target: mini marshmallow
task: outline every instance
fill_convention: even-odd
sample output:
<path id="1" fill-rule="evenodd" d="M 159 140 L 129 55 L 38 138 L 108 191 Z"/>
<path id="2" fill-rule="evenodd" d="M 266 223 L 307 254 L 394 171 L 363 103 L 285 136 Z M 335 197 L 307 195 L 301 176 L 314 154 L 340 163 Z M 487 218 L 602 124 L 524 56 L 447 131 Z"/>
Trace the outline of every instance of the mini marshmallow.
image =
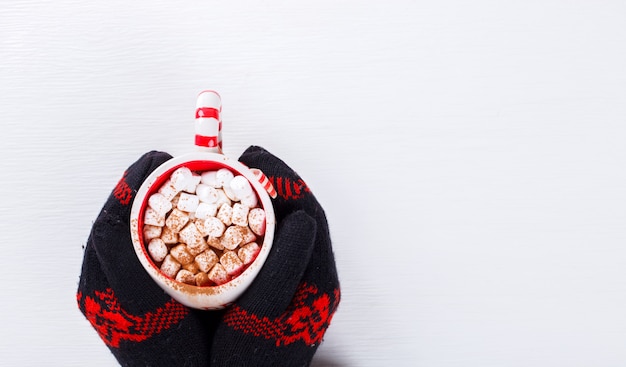
<path id="1" fill-rule="evenodd" d="M 187 249 L 192 256 L 195 256 L 208 249 L 208 243 L 205 241 L 202 242 L 202 243 L 195 247 L 188 246 Z"/>
<path id="2" fill-rule="evenodd" d="M 234 251 L 225 251 L 220 258 L 220 262 L 226 271 L 227 274 L 232 276 L 238 274 L 241 270 L 243 266 L 242 262 Z"/>
<path id="3" fill-rule="evenodd" d="M 191 178 L 188 179 L 188 185 L 182 190 L 188 193 L 192 194 L 196 193 L 197 186 L 198 186 L 201 180 L 201 176 L 197 174 L 193 173 L 192 174 Z"/>
<path id="4" fill-rule="evenodd" d="M 197 274 L 200 270 L 198 266 L 195 262 L 191 262 L 191 263 L 183 265 L 182 264 L 182 269 L 184 269 L 192 273 L 193 274 Z"/>
<path id="5" fill-rule="evenodd" d="M 250 210 L 248 217 L 248 224 L 251 230 L 257 235 L 262 236 L 265 232 L 265 220 L 266 218 L 264 210 L 260 208 L 255 208 Z"/>
<path id="6" fill-rule="evenodd" d="M 239 201 L 240 199 L 232 189 L 230 186 L 231 185 L 227 185 L 222 188 L 224 192 L 229 199 L 233 201 Z"/>
<path id="7" fill-rule="evenodd" d="M 173 172 L 170 177 L 171 182 L 173 187 L 180 192 L 186 188 L 191 180 L 193 175 L 190 169 L 186 167 L 180 167 Z"/>
<path id="8" fill-rule="evenodd" d="M 249 208 L 253 208 L 257 206 L 258 202 L 258 200 L 256 194 L 252 193 L 254 194 L 248 195 L 250 196 L 241 197 L 240 202 L 241 204 L 246 206 Z"/>
<path id="9" fill-rule="evenodd" d="M 218 212 L 216 216 L 218 219 L 224 223 L 224 225 L 229 226 L 232 224 L 232 207 L 226 203 L 225 203 L 220 206 L 220 207 Z"/>
<path id="10" fill-rule="evenodd" d="M 252 188 L 248 179 L 241 175 L 238 175 L 233 178 L 230 183 L 230 187 L 237 197 L 241 198 L 249 196 L 254 194 Z"/>
<path id="11" fill-rule="evenodd" d="M 160 269 L 164 274 L 173 279 L 181 267 L 181 264 L 176 261 L 172 256 L 168 254 L 164 259 Z"/>
<path id="12" fill-rule="evenodd" d="M 215 238 L 220 237 L 224 233 L 225 227 L 224 223 L 216 217 L 209 217 L 204 220 L 203 224 L 203 228 L 207 236 Z"/>
<path id="13" fill-rule="evenodd" d="M 200 271 L 207 273 L 219 260 L 217 256 L 213 251 L 209 249 L 201 253 L 195 257 L 195 263 Z"/>
<path id="14" fill-rule="evenodd" d="M 229 280 L 229 277 L 224 267 L 219 263 L 217 263 L 211 270 L 208 274 L 208 278 L 216 284 L 219 285 L 225 283 Z"/>
<path id="15" fill-rule="evenodd" d="M 179 282 L 188 284 L 193 285 L 195 285 L 195 277 L 193 273 L 184 269 L 181 269 L 177 274 L 175 280 Z"/>
<path id="16" fill-rule="evenodd" d="M 185 243 L 190 248 L 199 248 L 203 246 L 206 246 L 206 242 L 202 235 L 197 228 L 193 222 L 191 222 L 180 231 L 179 236 L 181 242 Z"/>
<path id="17" fill-rule="evenodd" d="M 178 209 L 187 212 L 195 212 L 199 204 L 199 199 L 197 195 L 195 195 L 189 194 L 184 192 L 180 194 L 179 202 L 178 200 L 177 207 Z"/>
<path id="18" fill-rule="evenodd" d="M 177 204 L 180 198 L 180 193 L 178 193 L 171 201 L 173 208 L 176 208 L 177 206 Z"/>
<path id="19" fill-rule="evenodd" d="M 195 274 L 195 284 L 198 286 L 206 286 L 211 284 L 211 281 L 206 273 L 202 272 L 197 272 L 199 273 Z"/>
<path id="20" fill-rule="evenodd" d="M 232 250 L 236 249 L 238 245 L 242 242 L 243 238 L 241 231 L 235 226 L 231 226 L 226 229 L 223 236 L 221 240 L 222 245 L 228 250 Z"/>
<path id="21" fill-rule="evenodd" d="M 212 247 L 218 250 L 223 250 L 224 248 L 220 237 L 213 237 L 209 236 L 207 239 L 207 244 Z"/>
<path id="22" fill-rule="evenodd" d="M 249 211 L 250 209 L 246 206 L 239 203 L 235 203 L 232 208 L 232 213 L 231 220 L 232 218 L 232 223 L 239 226 L 247 226 L 248 224 L 248 217 Z"/>
<path id="23" fill-rule="evenodd" d="M 188 214 L 176 208 L 170 213 L 165 222 L 166 227 L 170 228 L 174 233 L 180 232 L 183 227 L 189 222 L 190 218 Z"/>
<path id="24" fill-rule="evenodd" d="M 187 246 L 183 245 L 185 244 L 181 244 L 174 247 L 170 250 L 170 255 L 175 259 L 182 265 L 188 264 L 194 261 L 194 257 L 187 251 Z"/>
<path id="25" fill-rule="evenodd" d="M 163 261 L 168 254 L 168 249 L 164 242 L 159 238 L 155 238 L 149 241 L 148 247 L 148 251 L 151 257 L 155 262 L 159 262 Z"/>
<path id="26" fill-rule="evenodd" d="M 223 204 L 225 203 L 229 205 L 229 206 L 232 205 L 232 202 L 225 193 L 223 189 L 216 189 L 216 190 L 218 194 L 218 199 L 216 203 L 218 207 L 218 208 Z"/>
<path id="27" fill-rule="evenodd" d="M 212 204 L 210 203 L 216 203 L 218 199 L 218 193 L 216 189 L 208 185 L 204 184 L 199 184 L 196 189 L 196 194 L 201 202 Z"/>
<path id="28" fill-rule="evenodd" d="M 145 225 L 143 229 L 143 237 L 146 242 L 150 241 L 151 239 L 160 237 L 162 232 L 162 227 L 150 225 Z"/>
<path id="29" fill-rule="evenodd" d="M 260 251 L 260 247 L 256 242 L 251 242 L 239 248 L 238 253 L 237 251 L 238 256 L 245 265 L 252 263 L 252 262 Z"/>
<path id="30" fill-rule="evenodd" d="M 217 171 L 206 171 L 201 174 L 201 181 L 202 183 L 215 188 L 218 188 L 217 183 L 217 179 L 216 175 Z"/>
<path id="31" fill-rule="evenodd" d="M 208 236 L 207 229 L 206 229 L 204 224 L 204 220 L 200 219 L 195 219 L 193 222 L 198 230 L 201 234 L 204 237 Z"/>
<path id="32" fill-rule="evenodd" d="M 216 182 L 218 186 L 216 187 L 223 187 L 229 185 L 231 180 L 234 178 L 234 175 L 229 169 L 225 168 L 220 168 L 216 173 Z"/>
<path id="33" fill-rule="evenodd" d="M 218 207 L 216 204 L 209 204 L 205 202 L 200 202 L 195 212 L 195 218 L 200 219 L 205 219 L 209 217 L 213 217 L 216 215 Z"/>
<path id="34" fill-rule="evenodd" d="M 238 226 L 237 228 L 239 229 L 242 234 L 243 240 L 242 238 L 242 243 L 245 244 L 256 241 L 257 238 L 253 231 L 248 227 L 246 226 Z"/>
<path id="35" fill-rule="evenodd" d="M 169 244 L 170 245 L 179 243 L 178 238 L 178 234 L 175 232 L 170 228 L 166 226 L 164 226 L 160 238 L 162 239 L 165 244 Z"/>
<path id="36" fill-rule="evenodd" d="M 161 227 L 165 225 L 165 217 L 160 215 L 150 207 L 147 207 L 145 211 L 144 218 L 144 224 L 148 225 L 159 226 Z"/>
<path id="37" fill-rule="evenodd" d="M 180 191 L 175 188 L 172 183 L 170 179 L 168 179 L 163 186 L 159 188 L 158 193 L 162 194 L 167 200 L 171 201 Z"/>
<path id="38" fill-rule="evenodd" d="M 169 200 L 163 195 L 159 193 L 155 193 L 149 197 L 148 203 L 151 208 L 161 216 L 165 216 L 172 208 L 172 204 L 170 200 Z"/>

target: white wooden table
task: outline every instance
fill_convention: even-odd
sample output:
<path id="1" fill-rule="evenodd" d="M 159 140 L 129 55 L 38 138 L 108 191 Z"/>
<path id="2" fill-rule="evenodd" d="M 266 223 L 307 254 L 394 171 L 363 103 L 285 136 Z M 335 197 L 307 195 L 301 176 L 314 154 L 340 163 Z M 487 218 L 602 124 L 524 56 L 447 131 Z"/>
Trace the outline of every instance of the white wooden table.
<path id="1" fill-rule="evenodd" d="M 155 148 L 179 155 L 191 150 L 195 95 L 205 88 L 217 89 L 223 97 L 225 153 L 237 157 L 249 144 L 260 144 L 289 163 L 302 175 L 327 211 L 342 286 L 343 300 L 316 358 L 314 366 L 623 366 L 626 361 L 626 74 L 626 2 L 498 1 L 285 2 L 281 1 L 244 2 L 78 1 L 4 0 L 0 5 L 0 118 L 1 130 L 0 231 L 3 240 L 0 365 L 111 366 L 116 362 L 76 307 L 75 296 L 84 245 L 93 220 L 124 169 L 144 152 Z"/>

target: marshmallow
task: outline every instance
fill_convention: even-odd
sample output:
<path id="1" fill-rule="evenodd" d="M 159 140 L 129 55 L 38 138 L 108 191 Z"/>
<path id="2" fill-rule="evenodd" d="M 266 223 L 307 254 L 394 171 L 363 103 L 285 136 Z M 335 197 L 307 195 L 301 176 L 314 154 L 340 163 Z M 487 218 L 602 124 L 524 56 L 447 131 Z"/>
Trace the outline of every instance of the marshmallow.
<path id="1" fill-rule="evenodd" d="M 194 257 L 188 252 L 187 248 L 188 247 L 183 244 L 181 244 L 174 247 L 170 250 L 170 255 L 173 257 L 182 265 L 188 264 L 194 261 Z"/>
<path id="2" fill-rule="evenodd" d="M 237 175 L 231 180 L 229 185 L 231 189 L 237 197 L 241 198 L 249 196 L 254 194 L 253 190 L 248 179 L 241 175 Z"/>
<path id="3" fill-rule="evenodd" d="M 220 207 L 218 212 L 216 216 L 218 219 L 224 223 L 224 225 L 229 226 L 232 224 L 232 207 L 226 203 L 225 203 L 220 206 Z"/>
<path id="4" fill-rule="evenodd" d="M 240 199 L 235 193 L 230 186 L 231 185 L 227 185 L 222 188 L 226 196 L 232 201 L 239 201 Z"/>
<path id="5" fill-rule="evenodd" d="M 181 242 L 185 243 L 191 250 L 191 248 L 195 249 L 204 247 L 207 245 L 205 240 L 201 233 L 200 233 L 198 229 L 192 221 L 180 231 L 179 236 Z"/>
<path id="6" fill-rule="evenodd" d="M 248 221 L 249 207 L 246 206 L 239 203 L 235 203 L 232 208 L 232 214 L 231 219 L 233 224 L 240 226 L 248 226 Z"/>
<path id="7" fill-rule="evenodd" d="M 223 250 L 224 248 L 223 244 L 222 243 L 221 237 L 217 237 L 219 238 L 209 236 L 207 239 L 207 244 L 212 247 L 219 250 Z"/>
<path id="8" fill-rule="evenodd" d="M 245 265 L 252 263 L 252 262 L 260 251 L 260 247 L 256 242 L 251 242 L 239 248 L 237 252 L 238 256 Z"/>
<path id="9" fill-rule="evenodd" d="M 245 226 L 237 226 L 237 227 L 240 231 L 242 235 L 242 243 L 245 244 L 256 241 L 257 237 L 256 236 L 249 227 Z"/>
<path id="10" fill-rule="evenodd" d="M 176 261 L 172 256 L 168 254 L 164 259 L 162 264 L 161 265 L 160 270 L 166 275 L 171 278 L 174 278 L 177 273 L 181 267 L 181 264 Z"/>
<path id="11" fill-rule="evenodd" d="M 202 183 L 212 187 L 217 188 L 217 179 L 216 175 L 217 171 L 206 171 L 201 174 L 201 181 Z"/>
<path id="12" fill-rule="evenodd" d="M 257 235 L 262 236 L 265 232 L 265 218 L 266 218 L 264 209 L 259 208 L 255 208 L 250 210 L 248 217 L 248 224 L 251 230 Z"/>
<path id="13" fill-rule="evenodd" d="M 206 286 L 211 285 L 211 281 L 206 273 L 202 272 L 197 272 L 199 273 L 195 274 L 195 282 L 197 286 Z"/>
<path id="14" fill-rule="evenodd" d="M 227 203 L 229 206 L 232 205 L 232 202 L 225 193 L 223 189 L 216 189 L 216 190 L 218 194 L 218 198 L 216 203 L 218 207 L 219 208 L 222 204 Z"/>
<path id="15" fill-rule="evenodd" d="M 159 262 L 163 261 L 168 254 L 168 249 L 162 239 L 158 238 L 155 238 L 149 241 L 148 247 L 148 251 L 150 255 L 155 262 Z"/>
<path id="16" fill-rule="evenodd" d="M 144 224 L 149 225 L 157 226 L 161 227 L 165 225 L 165 217 L 160 215 L 150 207 L 147 207 L 145 211 L 144 218 Z"/>
<path id="17" fill-rule="evenodd" d="M 171 182 L 173 187 L 180 192 L 181 191 L 188 187 L 189 183 L 192 179 L 193 174 L 189 168 L 185 167 L 180 167 L 173 172 L 170 177 Z"/>
<path id="18" fill-rule="evenodd" d="M 208 249 L 195 257 L 195 263 L 200 271 L 205 272 L 209 272 L 212 267 L 218 262 L 218 258 L 216 254 L 212 250 Z"/>
<path id="19" fill-rule="evenodd" d="M 182 265 L 182 269 L 184 269 L 192 273 L 193 274 L 197 274 L 200 270 L 198 266 L 195 262 L 193 262 L 186 264 Z"/>
<path id="20" fill-rule="evenodd" d="M 253 193 L 252 195 L 246 196 L 241 198 L 240 202 L 241 204 L 246 206 L 249 208 L 253 208 L 257 206 L 258 202 L 257 196 Z"/>
<path id="21" fill-rule="evenodd" d="M 193 285 L 195 285 L 195 277 L 193 273 L 187 270 L 183 269 L 177 273 L 175 280 L 179 282 L 188 284 Z"/>
<path id="22" fill-rule="evenodd" d="M 174 196 L 171 201 L 173 208 L 177 207 L 178 202 L 180 198 L 180 193 L 179 193 Z"/>
<path id="23" fill-rule="evenodd" d="M 232 276 L 238 274 L 242 270 L 243 264 L 235 252 L 231 251 L 225 251 L 220 258 L 220 262 L 226 271 L 227 274 Z"/>
<path id="24" fill-rule="evenodd" d="M 173 185 L 171 180 L 169 179 L 168 179 L 163 186 L 159 188 L 158 193 L 162 194 L 167 200 L 171 201 L 181 190 L 177 190 Z"/>
<path id="25" fill-rule="evenodd" d="M 177 207 L 178 209 L 187 212 L 195 212 L 199 204 L 199 199 L 197 195 L 195 195 L 189 194 L 184 192 L 180 194 L 179 202 L 178 200 Z"/>
<path id="26" fill-rule="evenodd" d="M 225 227 L 224 223 L 216 217 L 209 217 L 204 220 L 203 225 L 203 229 L 207 236 L 215 238 L 220 237 L 224 233 Z"/>
<path id="27" fill-rule="evenodd" d="M 205 202 L 200 202 L 195 212 L 195 218 L 200 219 L 205 219 L 209 217 L 213 217 L 216 215 L 218 207 L 216 204 L 209 204 Z"/>
<path id="28" fill-rule="evenodd" d="M 229 169 L 225 168 L 220 168 L 216 173 L 216 182 L 218 186 L 215 187 L 223 187 L 229 185 L 231 180 L 234 178 L 234 175 Z"/>
<path id="29" fill-rule="evenodd" d="M 196 191 L 197 187 L 201 180 L 201 176 L 197 174 L 193 173 L 192 174 L 191 178 L 188 179 L 188 185 L 182 190 L 193 195 Z"/>
<path id="30" fill-rule="evenodd" d="M 143 229 L 143 235 L 144 241 L 149 242 L 151 239 L 160 237 L 162 232 L 162 227 L 150 225 L 145 225 Z"/>
<path id="31" fill-rule="evenodd" d="M 188 246 L 187 249 L 192 256 L 195 256 L 208 249 L 208 243 L 205 241 L 195 247 Z"/>
<path id="32" fill-rule="evenodd" d="M 222 238 L 221 242 L 224 247 L 229 250 L 233 250 L 237 248 L 242 241 L 243 237 L 241 232 L 237 226 L 231 226 L 226 229 Z"/>
<path id="33" fill-rule="evenodd" d="M 154 193 L 156 194 L 151 195 L 148 201 L 149 206 L 156 212 L 161 216 L 165 216 L 172 208 L 172 204 L 170 200 L 169 200 L 163 195 L 159 193 Z"/>
<path id="34" fill-rule="evenodd" d="M 175 232 L 169 227 L 165 226 L 162 231 L 160 238 L 162 239 L 164 243 L 170 245 L 179 243 L 178 238 L 178 234 Z"/>
<path id="35" fill-rule="evenodd" d="M 207 230 L 204 224 L 204 221 L 206 220 L 196 218 L 193 223 L 194 223 L 196 227 L 203 237 L 209 236 L 208 235 Z"/>
<path id="36" fill-rule="evenodd" d="M 217 263 L 211 270 L 208 274 L 208 278 L 216 284 L 219 285 L 225 283 L 229 280 L 229 277 L 224 267 L 219 263 Z"/>
<path id="37" fill-rule="evenodd" d="M 190 218 L 188 214 L 178 209 L 174 209 L 167 218 L 165 222 L 166 227 L 171 229 L 175 233 L 180 232 L 183 227 L 189 222 Z"/>
<path id="38" fill-rule="evenodd" d="M 218 193 L 216 189 L 208 185 L 204 184 L 199 184 L 196 189 L 196 194 L 201 202 L 212 204 L 210 203 L 216 203 L 218 199 Z"/>

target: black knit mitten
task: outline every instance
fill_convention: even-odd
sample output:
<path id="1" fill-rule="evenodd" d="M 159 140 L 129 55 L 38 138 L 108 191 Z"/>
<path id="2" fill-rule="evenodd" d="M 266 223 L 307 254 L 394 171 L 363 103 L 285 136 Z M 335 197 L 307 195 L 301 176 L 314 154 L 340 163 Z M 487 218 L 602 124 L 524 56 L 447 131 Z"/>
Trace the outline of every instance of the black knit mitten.
<path id="1" fill-rule="evenodd" d="M 189 309 L 171 298 L 151 279 L 140 263 L 133 249 L 129 226 L 130 209 L 134 196 L 144 180 L 156 167 L 171 158 L 167 153 L 149 152 L 129 167 L 109 197 L 94 224 L 86 246 L 77 295 L 78 306 L 122 366 L 208 366 L 209 341 L 213 333 L 210 325 L 220 314 L 202 312 Z"/>
<path id="2" fill-rule="evenodd" d="M 303 180 L 281 160 L 259 147 L 249 147 L 239 159 L 248 166 L 261 169 L 273 184 L 278 194 L 274 204 L 280 236 L 276 239 L 266 263 L 250 288 L 225 313 L 214 337 L 211 359 L 211 366 L 305 366 L 309 365 L 337 308 L 340 298 L 339 283 L 326 218 L 323 210 Z"/>

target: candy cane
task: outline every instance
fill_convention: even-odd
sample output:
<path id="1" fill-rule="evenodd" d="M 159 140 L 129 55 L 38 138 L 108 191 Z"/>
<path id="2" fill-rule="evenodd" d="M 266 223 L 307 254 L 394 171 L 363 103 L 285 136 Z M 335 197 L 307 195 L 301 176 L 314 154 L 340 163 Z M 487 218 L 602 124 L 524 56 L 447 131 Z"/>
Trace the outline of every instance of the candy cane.
<path id="1" fill-rule="evenodd" d="M 221 132 L 222 128 L 221 113 L 221 98 L 217 92 L 210 90 L 205 90 L 198 95 L 196 104 L 195 129 L 195 145 L 205 150 L 218 153 L 222 153 L 222 137 Z"/>
<path id="2" fill-rule="evenodd" d="M 251 170 L 257 179 L 261 184 L 266 191 L 267 191 L 271 198 L 275 198 L 277 197 L 277 193 L 275 189 L 272 184 L 266 176 L 261 170 L 254 168 L 251 169 Z"/>

